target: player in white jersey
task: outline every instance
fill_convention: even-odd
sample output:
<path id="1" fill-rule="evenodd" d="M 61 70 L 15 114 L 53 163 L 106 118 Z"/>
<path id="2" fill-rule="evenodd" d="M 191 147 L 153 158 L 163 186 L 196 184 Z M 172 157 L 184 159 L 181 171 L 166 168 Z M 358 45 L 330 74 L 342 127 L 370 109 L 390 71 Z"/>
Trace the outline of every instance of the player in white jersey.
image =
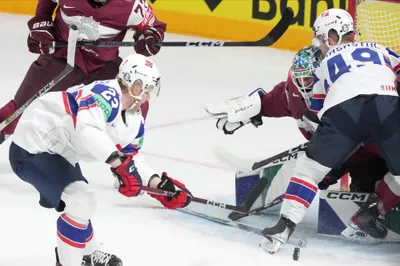
<path id="1" fill-rule="evenodd" d="M 13 171 L 24 181 L 34 186 L 40 195 L 40 204 L 47 208 L 53 208 L 62 213 L 57 221 L 57 241 L 58 265 L 69 266 L 94 265 L 121 266 L 123 262 L 114 255 L 103 253 L 88 257 L 83 255 L 91 254 L 97 249 L 90 220 L 96 210 L 96 203 L 94 195 L 80 169 L 79 161 L 97 161 L 109 164 L 112 172 L 120 182 L 119 192 L 128 197 L 137 196 L 141 191 L 142 183 L 147 182 L 150 186 L 176 192 L 173 197 L 158 196 L 154 197 L 168 208 L 183 207 L 190 203 L 191 195 L 184 185 L 170 178 L 165 172 L 160 177 L 144 165 L 142 161 L 138 162 L 133 157 L 135 152 L 134 139 L 139 140 L 143 134 L 143 118 L 132 115 L 139 110 L 140 105 L 148 101 L 150 92 L 155 93 L 159 92 L 160 78 L 156 64 L 141 55 L 135 54 L 126 58 L 121 65 L 117 79 L 96 82 L 79 88 L 73 88 L 65 92 L 51 92 L 37 99 L 26 109 L 16 129 L 10 148 L 9 158 Z M 140 164 L 148 176 L 140 176 Z"/>
<path id="2" fill-rule="evenodd" d="M 396 89 L 396 76 L 395 69 L 399 69 L 400 59 L 397 54 L 382 46 L 372 43 L 352 43 L 353 25 L 353 20 L 349 13 L 341 9 L 331 9 L 324 12 L 319 16 L 318 23 L 314 25 L 314 30 L 329 49 L 328 53 L 315 73 L 313 91 L 312 110 L 320 110 L 318 114 L 321 121 L 310 141 L 303 156 L 298 159 L 289 184 L 285 194 L 281 209 L 281 218 L 275 226 L 263 230 L 262 234 L 261 247 L 271 253 L 276 252 L 281 244 L 286 242 L 294 230 L 297 224 L 301 222 L 318 189 L 317 185 L 331 169 L 339 166 L 363 143 L 375 142 L 385 159 L 390 172 L 386 174 L 381 185 L 388 186 L 395 200 L 383 202 L 379 201 L 377 205 L 360 215 L 358 221 L 360 228 L 375 222 L 377 216 L 384 213 L 400 203 L 400 148 L 400 113 L 399 96 Z"/>

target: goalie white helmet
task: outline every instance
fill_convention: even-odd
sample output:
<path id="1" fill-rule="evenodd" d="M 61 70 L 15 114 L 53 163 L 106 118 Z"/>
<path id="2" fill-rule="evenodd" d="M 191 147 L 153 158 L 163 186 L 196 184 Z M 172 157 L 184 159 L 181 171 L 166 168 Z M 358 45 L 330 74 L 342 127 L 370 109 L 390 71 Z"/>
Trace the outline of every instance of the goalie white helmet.
<path id="1" fill-rule="evenodd" d="M 348 33 L 354 31 L 354 22 L 352 17 L 347 11 L 342 9 L 332 8 L 320 14 L 315 21 L 313 26 L 314 36 L 318 37 L 322 36 L 323 40 L 329 48 L 328 39 L 328 34 L 331 30 L 335 30 L 339 37 L 338 44 L 340 44 L 343 36 Z"/>
<path id="2" fill-rule="evenodd" d="M 155 63 L 146 57 L 140 54 L 133 54 L 124 59 L 119 68 L 119 72 L 117 78 L 125 85 L 129 87 L 135 84 L 139 84 L 142 86 L 142 90 L 141 94 L 137 96 L 131 95 L 133 97 L 137 100 L 140 101 L 144 93 L 149 93 L 151 92 L 157 96 L 158 96 L 161 88 L 160 79 L 161 79 L 159 71 Z"/>

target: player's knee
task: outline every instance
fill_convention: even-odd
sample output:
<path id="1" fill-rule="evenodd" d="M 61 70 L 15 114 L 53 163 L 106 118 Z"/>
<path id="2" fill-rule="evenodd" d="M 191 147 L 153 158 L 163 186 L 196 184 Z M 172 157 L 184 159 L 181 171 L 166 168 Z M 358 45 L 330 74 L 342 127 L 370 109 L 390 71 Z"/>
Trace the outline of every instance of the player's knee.
<path id="1" fill-rule="evenodd" d="M 302 156 L 297 160 L 293 175 L 297 177 L 300 177 L 309 178 L 318 183 L 319 182 L 328 174 L 331 169 L 331 168 L 325 166 L 310 158 L 305 154 Z"/>
<path id="2" fill-rule="evenodd" d="M 64 190 L 61 198 L 65 203 L 65 207 L 64 212 L 70 217 L 85 223 L 92 217 L 96 210 L 96 201 L 94 192 L 91 190 L 89 185 L 83 181 L 76 181 L 67 186 Z"/>

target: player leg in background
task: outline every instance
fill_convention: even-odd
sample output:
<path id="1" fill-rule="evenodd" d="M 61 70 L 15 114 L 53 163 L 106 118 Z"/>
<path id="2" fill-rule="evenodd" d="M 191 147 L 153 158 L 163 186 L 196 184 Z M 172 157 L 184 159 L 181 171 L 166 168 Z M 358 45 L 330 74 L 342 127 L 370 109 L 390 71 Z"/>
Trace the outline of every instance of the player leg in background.
<path id="1" fill-rule="evenodd" d="M 98 262 L 94 261 L 99 255 L 92 253 L 97 247 L 94 236 L 93 229 L 90 219 L 96 210 L 96 203 L 94 195 L 89 186 L 80 169 L 79 165 L 73 166 L 61 156 L 54 154 L 43 153 L 37 154 L 31 154 L 14 143 L 11 143 L 9 155 L 10 163 L 14 172 L 24 181 L 30 183 L 40 193 L 40 205 L 47 208 L 53 208 L 59 212 L 62 212 L 57 221 L 57 250 L 59 261 L 58 265 L 67 266 L 79 266 L 83 265 L 92 266 L 114 266 L 122 264 L 121 260 L 113 255 L 105 253 Z M 83 255 L 94 254 L 88 257 Z"/>
<path id="2" fill-rule="evenodd" d="M 5 120 L 12 114 L 44 86 L 64 70 L 66 64 L 66 60 L 53 57 L 52 55 L 42 55 L 31 65 L 15 95 L 14 99 L 9 102 L 0 109 L 0 122 Z M 71 73 L 54 86 L 52 90 L 65 90 L 73 85 L 78 84 L 86 76 L 79 68 L 75 68 Z M 5 128 L 6 135 L 12 135 L 18 122 L 19 118 L 17 118 Z"/>
<path id="3" fill-rule="evenodd" d="M 388 172 L 388 168 L 385 161 L 382 157 L 372 153 L 366 148 L 362 147 L 352 156 L 352 161 L 348 167 L 349 173 L 351 177 L 350 190 L 352 192 L 374 193 L 376 189 L 378 182 L 383 179 L 384 175 Z M 364 146 L 375 146 L 375 144 L 367 144 Z M 357 156 L 357 158 L 353 158 L 353 157 Z"/>
<path id="4" fill-rule="evenodd" d="M 370 125 L 369 129 L 372 141 L 376 143 L 386 162 L 389 172 L 385 174 L 383 179 L 378 185 L 376 189 L 376 193 L 378 197 L 378 201 L 367 208 L 363 208 L 352 217 L 352 222 L 350 226 L 356 226 L 363 231 L 375 238 L 385 238 L 388 230 L 380 224 L 379 218 L 400 204 L 400 150 L 397 148 L 400 147 L 400 102 L 398 97 L 382 96 L 376 96 L 374 100 L 369 103 L 371 106 L 370 110 L 377 110 L 374 112 L 365 113 L 365 117 L 375 117 L 375 121 L 379 119 L 380 124 Z"/>
<path id="5" fill-rule="evenodd" d="M 324 113 L 322 117 L 321 122 L 307 146 L 305 155 L 298 159 L 289 184 L 285 193 L 281 208 L 281 217 L 277 224 L 273 227 L 264 229 L 262 233 L 261 247 L 265 250 L 271 253 L 276 252 L 281 244 L 286 242 L 294 230 L 296 225 L 301 222 L 304 217 L 318 190 L 317 184 L 326 176 L 331 169 L 339 166 L 344 163 L 349 156 L 358 148 L 361 138 L 357 123 L 359 119 L 363 105 L 357 102 L 357 99 L 352 99 L 333 107 Z"/>

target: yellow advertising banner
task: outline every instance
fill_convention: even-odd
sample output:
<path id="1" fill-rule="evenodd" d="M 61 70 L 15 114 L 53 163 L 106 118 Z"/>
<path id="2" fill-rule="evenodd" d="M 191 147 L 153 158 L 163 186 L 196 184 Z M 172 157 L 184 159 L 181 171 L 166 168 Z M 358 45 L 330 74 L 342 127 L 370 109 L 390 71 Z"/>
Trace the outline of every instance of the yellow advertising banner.
<path id="1" fill-rule="evenodd" d="M 286 7 L 290 7 L 294 10 L 295 16 L 293 23 L 285 34 L 273 47 L 282 49 L 297 50 L 311 43 L 313 23 L 318 14 L 327 9 L 335 7 L 347 9 L 347 4 L 348 0 L 148 0 L 155 10 L 158 18 L 168 24 L 167 32 L 184 34 L 221 40 L 256 40 L 267 34 L 279 20 L 283 11 Z M 0 0 L 0 12 L 3 12 L 32 15 L 36 9 L 37 0 Z M 126 0 L 109 0 L 112 1 L 128 1 Z"/>
<path id="2" fill-rule="evenodd" d="M 311 44 L 312 32 L 312 26 L 315 19 L 320 13 L 329 8 L 342 8 L 347 9 L 347 0 L 152 0 L 152 5 L 157 12 L 157 16 L 168 23 L 168 32 L 187 34 L 224 40 L 256 40 L 262 37 L 271 30 L 281 17 L 281 15 L 286 7 L 291 7 L 294 11 L 295 15 L 293 23 L 285 34 L 273 47 L 292 50 L 296 51 L 305 46 Z"/>

